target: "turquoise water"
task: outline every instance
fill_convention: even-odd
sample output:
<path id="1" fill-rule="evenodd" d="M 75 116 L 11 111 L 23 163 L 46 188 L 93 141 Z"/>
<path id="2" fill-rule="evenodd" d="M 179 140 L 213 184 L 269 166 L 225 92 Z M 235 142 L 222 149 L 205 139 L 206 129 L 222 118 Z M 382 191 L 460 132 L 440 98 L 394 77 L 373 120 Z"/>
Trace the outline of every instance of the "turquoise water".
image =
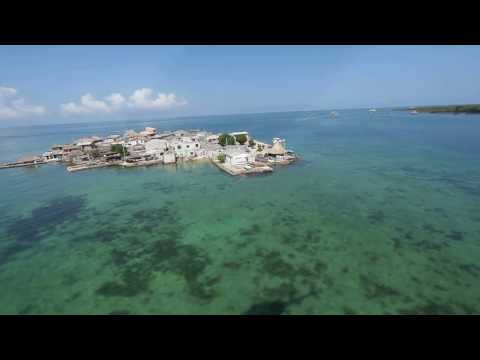
<path id="1" fill-rule="evenodd" d="M 303 112 L 205 117 L 162 121 L 62 125 L 1 129 L 0 134 L 0 161 L 13 160 L 26 153 L 41 153 L 54 143 L 64 143 L 85 135 L 104 135 L 151 126 L 161 129 L 196 128 L 218 131 L 247 130 L 260 140 L 269 141 L 274 137 L 287 138 L 287 146 L 297 152 L 302 159 L 292 166 L 279 168 L 271 175 L 237 178 L 226 175 L 208 163 L 128 169 L 107 168 L 69 174 L 62 165 L 0 170 L 0 314 L 430 314 L 480 314 L 480 140 L 480 115 L 411 115 L 402 112 L 354 110 L 340 112 L 339 118 L 331 119 L 326 112 Z"/>

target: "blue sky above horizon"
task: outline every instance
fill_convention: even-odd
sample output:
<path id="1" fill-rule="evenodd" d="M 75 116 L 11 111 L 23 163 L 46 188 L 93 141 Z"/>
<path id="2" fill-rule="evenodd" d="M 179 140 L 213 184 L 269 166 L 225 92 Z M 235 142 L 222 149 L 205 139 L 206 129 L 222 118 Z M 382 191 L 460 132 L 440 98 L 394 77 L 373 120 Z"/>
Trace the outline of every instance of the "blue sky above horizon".
<path id="1" fill-rule="evenodd" d="M 0 46 L 0 124 L 5 125 L 96 121 L 262 112 L 308 110 L 318 110 L 439 104 L 480 103 L 480 79 L 480 46 Z"/>

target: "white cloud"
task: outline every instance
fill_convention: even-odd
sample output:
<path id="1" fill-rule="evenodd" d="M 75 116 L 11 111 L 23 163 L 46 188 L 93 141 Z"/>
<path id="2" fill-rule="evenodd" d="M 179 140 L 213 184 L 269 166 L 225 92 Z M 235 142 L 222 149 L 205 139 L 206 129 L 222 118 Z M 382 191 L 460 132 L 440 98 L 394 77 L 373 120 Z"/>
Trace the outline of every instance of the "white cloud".
<path id="1" fill-rule="evenodd" d="M 64 114 L 81 114 L 104 113 L 110 113 L 122 110 L 163 110 L 186 105 L 187 103 L 185 99 L 179 100 L 174 93 L 159 93 L 155 96 L 152 89 L 146 88 L 142 88 L 134 91 L 132 95 L 128 99 L 119 93 L 113 93 L 105 97 L 101 100 L 97 99 L 90 94 L 83 95 L 80 99 L 79 103 L 71 102 L 61 105 Z"/>
<path id="2" fill-rule="evenodd" d="M 119 109 L 123 107 L 126 101 L 125 97 L 121 94 L 119 93 L 115 93 L 110 95 L 105 98 L 111 105 L 112 109 Z"/>
<path id="3" fill-rule="evenodd" d="M 0 96 L 4 96 L 4 97 L 16 95 L 17 94 L 17 90 L 13 88 L 4 87 L 0 87 Z"/>
<path id="4" fill-rule="evenodd" d="M 0 87 L 0 119 L 13 118 L 19 118 L 29 116 L 35 116 L 42 115 L 46 113 L 46 108 L 42 106 L 31 105 L 26 103 L 25 99 L 17 96 L 18 92 L 16 89 L 7 87 Z"/>
<path id="5" fill-rule="evenodd" d="M 130 106 L 146 109 L 164 109 L 175 106 L 181 106 L 186 105 L 186 101 L 177 99 L 175 94 L 171 93 L 168 94 L 160 93 L 155 97 L 153 97 L 153 91 L 148 88 L 143 88 L 141 89 L 135 90 L 133 94 L 130 98 L 131 101 Z"/>

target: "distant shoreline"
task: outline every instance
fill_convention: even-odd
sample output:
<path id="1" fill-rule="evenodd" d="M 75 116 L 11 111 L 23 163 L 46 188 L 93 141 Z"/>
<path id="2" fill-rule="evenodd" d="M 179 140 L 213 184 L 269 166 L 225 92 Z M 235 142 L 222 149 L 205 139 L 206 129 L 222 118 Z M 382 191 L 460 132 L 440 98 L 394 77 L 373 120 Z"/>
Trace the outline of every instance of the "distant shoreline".
<path id="1" fill-rule="evenodd" d="M 424 106 L 403 108 L 399 108 L 394 110 L 403 111 L 415 111 L 419 113 L 433 113 L 437 114 L 441 113 L 450 114 L 480 114 L 480 104 L 469 104 L 465 105 L 460 105 L 428 106 Z"/>

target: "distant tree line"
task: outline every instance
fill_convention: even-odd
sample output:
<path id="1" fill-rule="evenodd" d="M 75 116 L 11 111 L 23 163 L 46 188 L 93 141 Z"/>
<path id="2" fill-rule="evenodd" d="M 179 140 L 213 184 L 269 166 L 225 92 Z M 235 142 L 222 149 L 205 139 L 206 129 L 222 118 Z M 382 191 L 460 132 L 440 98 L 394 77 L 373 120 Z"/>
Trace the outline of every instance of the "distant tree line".
<path id="1" fill-rule="evenodd" d="M 467 105 L 458 105 L 436 106 L 425 106 L 406 108 L 401 108 L 397 110 L 403 110 L 407 111 L 416 110 L 417 112 L 428 113 L 480 113 L 480 104 L 469 104 Z"/>

